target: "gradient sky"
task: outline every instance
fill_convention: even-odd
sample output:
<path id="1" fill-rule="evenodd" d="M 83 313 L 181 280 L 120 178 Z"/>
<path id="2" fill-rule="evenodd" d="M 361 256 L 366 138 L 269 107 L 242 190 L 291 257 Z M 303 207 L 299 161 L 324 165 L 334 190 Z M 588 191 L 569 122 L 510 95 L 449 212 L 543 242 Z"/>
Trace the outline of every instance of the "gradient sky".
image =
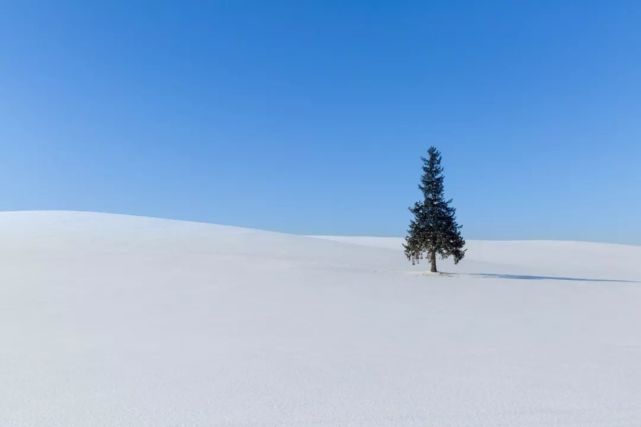
<path id="1" fill-rule="evenodd" d="M 641 1 L 241 1 L 197 2 L 30 2 L 0 2 L 0 210 L 62 209 L 103 211 L 204 221 L 301 233 L 403 235 L 410 217 L 406 208 L 419 198 L 420 156 L 433 144 L 442 151 L 446 173 L 446 193 L 453 198 L 466 239 L 577 239 L 641 244 Z"/>

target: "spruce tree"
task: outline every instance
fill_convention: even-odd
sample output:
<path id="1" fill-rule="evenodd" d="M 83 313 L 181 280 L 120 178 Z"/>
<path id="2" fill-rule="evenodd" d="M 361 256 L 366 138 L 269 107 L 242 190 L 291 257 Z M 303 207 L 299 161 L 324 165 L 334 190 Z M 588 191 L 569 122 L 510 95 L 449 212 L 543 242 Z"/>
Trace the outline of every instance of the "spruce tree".
<path id="1" fill-rule="evenodd" d="M 444 178 L 440 152 L 434 147 L 429 147 L 427 158 L 422 157 L 423 165 L 423 174 L 419 188 L 424 196 L 423 201 L 415 203 L 410 209 L 414 217 L 410 224 L 404 246 L 406 256 L 413 264 L 417 263 L 425 257 L 429 258 L 431 265 L 431 272 L 437 272 L 436 259 L 437 253 L 442 259 L 452 256 L 456 264 L 465 256 L 465 241 L 460 232 L 461 226 L 457 224 L 455 217 L 455 209 L 450 205 L 452 200 L 445 200 L 444 193 Z"/>

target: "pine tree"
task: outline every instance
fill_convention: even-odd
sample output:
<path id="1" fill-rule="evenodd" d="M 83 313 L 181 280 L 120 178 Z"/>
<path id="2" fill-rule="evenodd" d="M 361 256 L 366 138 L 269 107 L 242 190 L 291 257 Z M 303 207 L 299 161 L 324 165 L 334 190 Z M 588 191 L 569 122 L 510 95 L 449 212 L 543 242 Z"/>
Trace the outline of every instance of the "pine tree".
<path id="1" fill-rule="evenodd" d="M 444 200 L 444 178 L 440 152 L 434 147 L 430 147 L 428 151 L 428 158 L 422 157 L 423 165 L 423 174 L 419 188 L 423 192 L 424 200 L 416 203 L 410 209 L 414 217 L 410 224 L 404 246 L 406 256 L 413 264 L 417 263 L 427 255 L 431 264 L 431 272 L 437 272 L 436 261 L 437 254 L 444 259 L 452 255 L 456 264 L 465 256 L 465 241 L 460 232 L 461 226 L 457 224 L 455 217 L 455 209 L 450 206 L 452 200 Z"/>

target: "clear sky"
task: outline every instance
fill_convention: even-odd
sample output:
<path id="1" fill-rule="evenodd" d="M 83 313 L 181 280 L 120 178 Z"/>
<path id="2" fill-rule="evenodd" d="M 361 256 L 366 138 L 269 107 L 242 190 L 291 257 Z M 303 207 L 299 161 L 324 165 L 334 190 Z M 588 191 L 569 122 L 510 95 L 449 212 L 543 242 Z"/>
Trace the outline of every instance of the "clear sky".
<path id="1" fill-rule="evenodd" d="M 59 209 L 103 211 L 196 220 L 301 233 L 403 235 L 410 216 L 406 208 L 419 198 L 420 156 L 433 144 L 442 151 L 446 173 L 446 192 L 454 201 L 465 237 L 487 239 L 577 239 L 641 244 L 641 1 L 329 1 L 61 2 L 1 2 L 0 20 L 0 210 Z"/>

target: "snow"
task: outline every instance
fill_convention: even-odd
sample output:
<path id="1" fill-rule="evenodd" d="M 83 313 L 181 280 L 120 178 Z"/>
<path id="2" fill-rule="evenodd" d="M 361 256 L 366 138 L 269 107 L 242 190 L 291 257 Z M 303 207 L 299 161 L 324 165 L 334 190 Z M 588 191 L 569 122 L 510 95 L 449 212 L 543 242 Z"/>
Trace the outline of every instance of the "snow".
<path id="1" fill-rule="evenodd" d="M 577 242 L 531 241 L 470 241 L 467 257 L 457 266 L 442 261 L 443 276 L 423 273 L 427 265 L 411 266 L 402 255 L 401 239 L 385 238 L 296 236 L 234 227 L 105 214 L 68 212 L 13 212 L 0 214 L 0 420 L 1 426 L 609 426 L 640 426 L 641 414 L 641 247 Z"/>

